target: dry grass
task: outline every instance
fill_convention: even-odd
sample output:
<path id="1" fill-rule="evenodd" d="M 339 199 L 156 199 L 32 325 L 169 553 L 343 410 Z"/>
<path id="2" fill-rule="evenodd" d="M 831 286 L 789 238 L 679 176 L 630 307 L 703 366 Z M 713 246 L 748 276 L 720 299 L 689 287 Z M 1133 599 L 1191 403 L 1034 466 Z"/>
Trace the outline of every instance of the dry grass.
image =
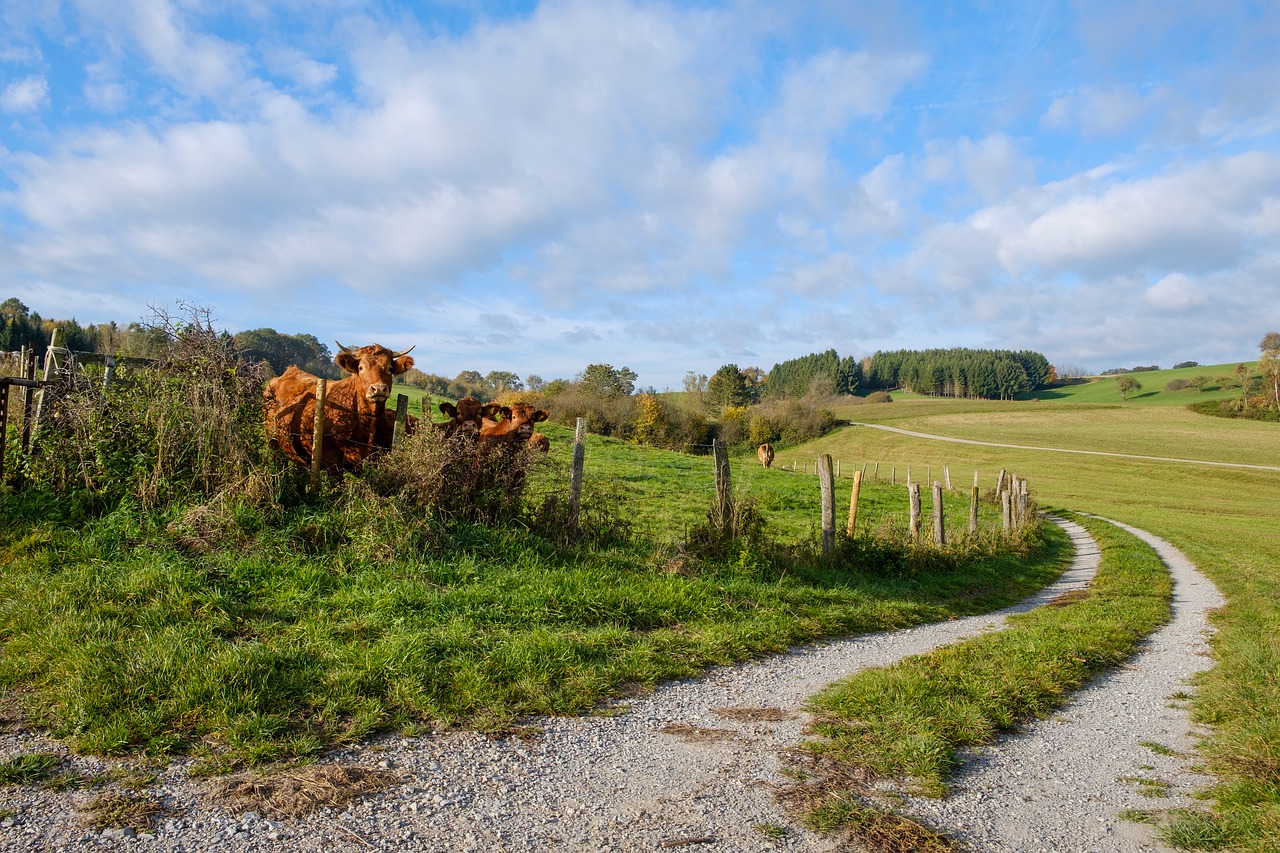
<path id="1" fill-rule="evenodd" d="M 294 768 L 270 774 L 242 773 L 220 781 L 212 792 L 213 798 L 229 811 L 238 814 L 250 811 L 272 818 L 298 818 L 325 807 L 338 807 L 364 796 L 379 792 L 398 783 L 400 776 L 390 771 L 359 766 L 326 764 Z"/>
<path id="2" fill-rule="evenodd" d="M 728 719 L 746 722 L 776 722 L 796 718 L 796 714 L 785 709 L 775 708 L 722 707 L 712 709 L 715 714 L 723 719 Z"/>
<path id="3" fill-rule="evenodd" d="M 101 829 L 129 827 L 137 831 L 149 829 L 155 819 L 163 810 L 161 803 L 150 797 L 130 792 L 108 792 L 98 795 L 89 801 L 85 809 L 88 815 L 86 823 L 92 828 Z"/>
<path id="4" fill-rule="evenodd" d="M 661 729 L 662 733 L 674 735 L 689 743 L 703 743 L 724 741 L 733 739 L 737 737 L 737 733 L 731 730 L 714 728 L 699 727 L 684 723 L 671 723 Z"/>

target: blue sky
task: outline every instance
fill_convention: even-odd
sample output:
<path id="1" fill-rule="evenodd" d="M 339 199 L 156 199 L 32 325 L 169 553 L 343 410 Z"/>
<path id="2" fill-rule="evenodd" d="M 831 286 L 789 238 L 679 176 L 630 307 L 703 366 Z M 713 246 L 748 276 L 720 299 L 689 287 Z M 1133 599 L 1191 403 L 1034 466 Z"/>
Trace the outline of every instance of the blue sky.
<path id="1" fill-rule="evenodd" d="M 464 369 L 569 378 L 594 361 L 633 368 L 642 384 L 678 389 L 687 370 L 709 374 L 724 363 L 761 367 L 828 347 L 858 357 L 882 349 L 960 346 L 1041 350 L 1053 363 L 1089 368 L 1255 359 L 1259 339 L 1280 327 L 1280 11 L 1274 3 L 1172 2 L 638 2 L 634 0 L 404 3 L 345 0 L 7 0 L 0 8 L 0 297 L 15 296 L 46 317 L 127 323 L 180 300 L 212 309 L 219 327 L 313 333 L 328 343 L 414 345 L 419 368 L 451 377 Z"/>

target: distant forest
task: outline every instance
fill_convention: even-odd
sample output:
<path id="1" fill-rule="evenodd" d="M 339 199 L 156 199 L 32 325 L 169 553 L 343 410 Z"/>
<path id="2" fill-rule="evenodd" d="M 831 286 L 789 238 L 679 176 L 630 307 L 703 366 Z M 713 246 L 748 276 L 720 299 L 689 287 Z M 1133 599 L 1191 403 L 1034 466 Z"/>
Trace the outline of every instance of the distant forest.
<path id="1" fill-rule="evenodd" d="M 792 399 L 907 389 L 924 395 L 1000 399 L 1009 399 L 1017 394 L 1037 390 L 1058 380 L 1053 368 L 1043 354 L 1031 351 L 950 349 L 880 351 L 860 361 L 831 349 L 776 363 L 766 376 L 753 367 L 740 372 L 734 364 L 718 370 L 742 382 L 725 382 L 723 376 L 713 377 L 709 390 L 726 405 L 742 405 L 762 399 Z M 162 329 L 147 323 L 81 325 L 73 320 L 47 320 L 32 312 L 15 297 L 0 303 L 0 352 L 15 351 L 25 346 L 44 351 L 55 328 L 59 331 L 59 344 L 75 351 L 100 352 L 147 357 L 159 353 L 167 337 Z M 310 334 L 287 335 L 265 328 L 221 334 L 231 340 L 243 355 L 255 361 L 266 361 L 277 375 L 292 363 L 315 375 L 336 378 L 339 374 L 329 347 Z M 515 374 L 501 373 L 491 382 L 469 370 L 454 380 L 428 375 L 414 375 L 412 385 L 435 379 L 433 393 L 462 392 L 453 396 L 524 388 L 525 384 Z M 537 392 L 549 383 L 530 375 L 527 387 Z"/>

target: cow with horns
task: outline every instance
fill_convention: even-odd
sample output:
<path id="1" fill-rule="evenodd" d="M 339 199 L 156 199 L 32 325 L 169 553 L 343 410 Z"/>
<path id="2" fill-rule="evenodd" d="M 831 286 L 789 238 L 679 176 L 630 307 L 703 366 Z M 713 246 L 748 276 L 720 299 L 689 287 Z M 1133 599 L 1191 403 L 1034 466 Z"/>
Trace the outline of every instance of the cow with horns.
<path id="1" fill-rule="evenodd" d="M 396 352 L 375 343 L 355 349 L 339 344 L 335 361 L 349 376 L 327 383 L 323 415 L 324 432 L 323 445 L 319 450 L 322 463 L 329 469 L 354 469 L 373 453 L 390 447 L 392 421 L 385 409 L 394 377 L 411 369 L 415 361 L 407 355 L 412 349 Z M 314 453 L 313 442 L 316 404 L 316 377 L 292 365 L 279 376 L 271 380 L 264 391 L 266 432 L 269 439 L 286 457 L 303 466 L 309 466 Z"/>

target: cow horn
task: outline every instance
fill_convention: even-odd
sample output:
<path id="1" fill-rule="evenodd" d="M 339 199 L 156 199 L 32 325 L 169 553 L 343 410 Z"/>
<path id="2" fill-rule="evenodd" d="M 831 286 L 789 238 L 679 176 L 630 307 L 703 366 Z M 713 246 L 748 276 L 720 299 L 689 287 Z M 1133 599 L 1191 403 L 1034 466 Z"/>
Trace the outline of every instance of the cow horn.
<path id="1" fill-rule="evenodd" d="M 407 354 L 413 350 L 416 346 L 416 344 L 409 347 L 409 348 L 403 351 L 393 353 L 393 359 L 397 359 Z"/>
<path id="2" fill-rule="evenodd" d="M 342 352 L 352 352 L 353 349 L 343 345 L 339 342 L 335 341 L 338 346 Z"/>

